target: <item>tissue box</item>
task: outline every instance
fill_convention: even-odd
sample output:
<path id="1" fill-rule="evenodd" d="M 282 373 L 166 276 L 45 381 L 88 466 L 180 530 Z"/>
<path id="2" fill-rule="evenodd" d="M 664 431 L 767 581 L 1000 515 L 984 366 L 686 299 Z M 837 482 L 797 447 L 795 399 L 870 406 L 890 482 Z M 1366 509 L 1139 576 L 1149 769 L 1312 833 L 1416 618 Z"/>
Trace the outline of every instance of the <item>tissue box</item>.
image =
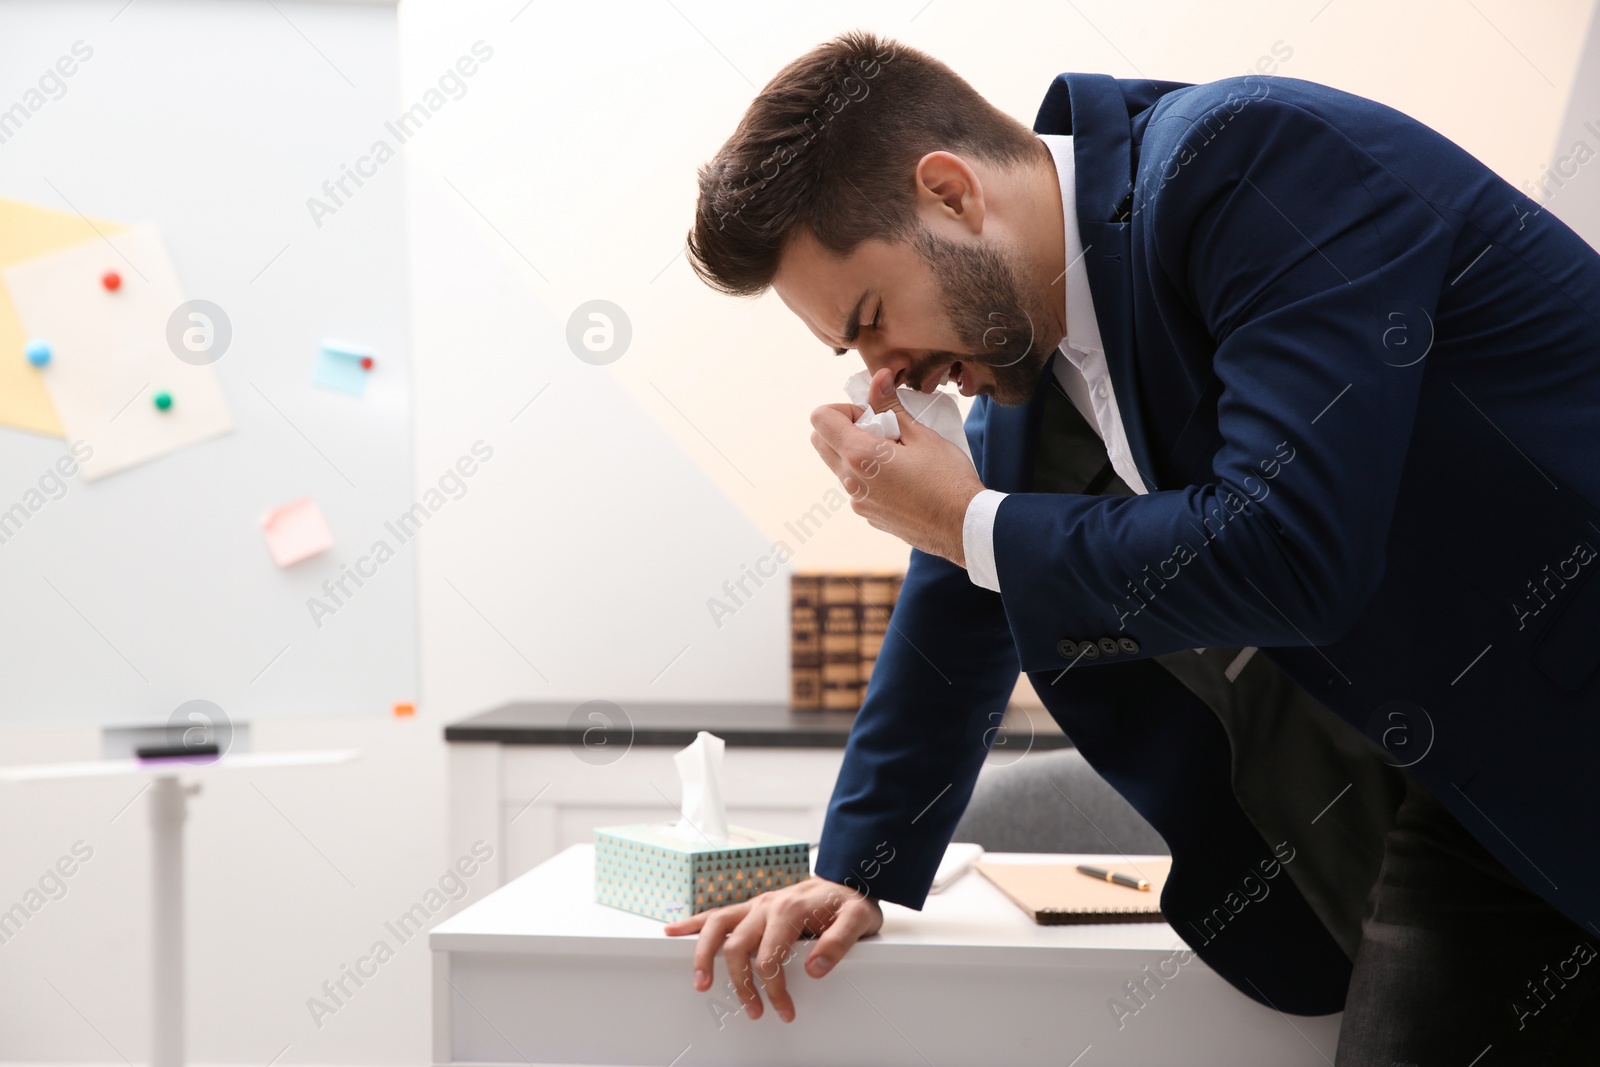
<path id="1" fill-rule="evenodd" d="M 808 841 L 731 825 L 726 846 L 685 840 L 668 824 L 630 824 L 596 829 L 595 902 L 668 922 L 727 904 L 742 902 L 763 892 L 800 882 L 810 875 Z"/>

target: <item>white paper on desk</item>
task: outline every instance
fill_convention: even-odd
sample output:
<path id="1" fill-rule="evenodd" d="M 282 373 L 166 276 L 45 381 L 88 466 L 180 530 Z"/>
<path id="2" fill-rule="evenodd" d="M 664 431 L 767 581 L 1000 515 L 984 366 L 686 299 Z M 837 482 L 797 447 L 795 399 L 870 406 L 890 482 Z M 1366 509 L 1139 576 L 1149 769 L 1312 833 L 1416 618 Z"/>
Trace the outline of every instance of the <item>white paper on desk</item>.
<path id="1" fill-rule="evenodd" d="M 982 846 L 974 843 L 951 842 L 948 846 L 935 874 L 929 893 L 940 893 L 971 870 L 974 864 L 985 855 L 985 851 Z"/>
<path id="2" fill-rule="evenodd" d="M 80 464 L 82 480 L 91 481 L 232 431 L 232 416 L 213 367 L 182 362 L 168 346 L 168 320 L 186 297 L 157 229 L 151 225 L 140 226 L 11 267 L 4 272 L 11 299 L 28 334 L 48 340 L 54 349 L 52 360 L 39 371 L 68 439 L 87 442 L 94 454 Z M 121 272 L 122 284 L 114 293 L 102 288 L 100 275 L 111 269 Z M 155 408 L 153 396 L 166 391 L 173 400 L 169 410 Z"/>
<path id="3" fill-rule="evenodd" d="M 903 385 L 897 388 L 898 401 L 910 416 L 958 446 L 970 461 L 972 456 L 964 430 L 964 421 L 953 394 L 938 388 L 933 393 L 922 393 Z M 844 387 L 850 402 L 866 410 L 855 425 L 877 436 L 892 440 L 900 439 L 899 419 L 894 411 L 874 412 L 868 402 L 872 373 L 864 370 L 846 380 Z"/>
<path id="4" fill-rule="evenodd" d="M 706 731 L 699 731 L 694 742 L 673 755 L 682 786 L 680 820 L 673 826 L 679 836 L 691 843 L 723 845 L 728 843 L 729 835 L 721 781 L 724 740 Z"/>

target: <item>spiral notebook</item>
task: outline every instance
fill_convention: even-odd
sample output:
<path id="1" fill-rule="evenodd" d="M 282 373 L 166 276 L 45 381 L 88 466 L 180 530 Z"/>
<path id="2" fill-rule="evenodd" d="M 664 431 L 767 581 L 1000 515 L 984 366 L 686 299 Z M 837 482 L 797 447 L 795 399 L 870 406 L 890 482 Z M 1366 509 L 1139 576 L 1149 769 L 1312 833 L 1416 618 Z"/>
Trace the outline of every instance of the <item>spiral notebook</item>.
<path id="1" fill-rule="evenodd" d="M 1086 861 L 1150 881 L 1151 890 L 1141 891 L 1095 879 L 1076 870 L 1076 862 L 1008 863 L 985 860 L 975 864 L 978 870 L 1037 923 L 1044 925 L 1164 921 L 1159 908 L 1161 892 L 1170 871 L 1171 858 L 1141 859 L 1134 863 L 1115 856 Z"/>

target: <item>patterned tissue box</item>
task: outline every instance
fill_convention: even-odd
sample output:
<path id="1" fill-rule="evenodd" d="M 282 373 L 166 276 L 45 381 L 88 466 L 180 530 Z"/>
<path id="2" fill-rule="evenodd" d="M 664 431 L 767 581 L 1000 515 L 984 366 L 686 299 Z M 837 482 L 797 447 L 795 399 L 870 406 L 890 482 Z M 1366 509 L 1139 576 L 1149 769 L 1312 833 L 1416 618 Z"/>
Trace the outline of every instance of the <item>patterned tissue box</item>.
<path id="1" fill-rule="evenodd" d="M 726 846 L 682 839 L 670 824 L 634 824 L 596 829 L 595 900 L 599 903 L 664 921 L 671 921 L 802 881 L 810 875 L 808 841 L 731 825 Z"/>

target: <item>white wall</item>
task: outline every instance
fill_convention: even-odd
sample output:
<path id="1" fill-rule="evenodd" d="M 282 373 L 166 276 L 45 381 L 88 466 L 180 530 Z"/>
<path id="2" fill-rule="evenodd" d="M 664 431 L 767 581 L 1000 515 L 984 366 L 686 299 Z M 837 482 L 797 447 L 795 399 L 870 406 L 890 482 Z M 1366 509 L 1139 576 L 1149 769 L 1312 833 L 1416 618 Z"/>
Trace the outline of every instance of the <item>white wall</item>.
<path id="1" fill-rule="evenodd" d="M 1572 83 L 1567 110 L 1546 168 L 1529 177 L 1529 194 L 1539 204 L 1559 217 L 1595 247 L 1600 248 L 1600 9 L 1596 11 L 1584 39 L 1582 57 Z"/>
<path id="2" fill-rule="evenodd" d="M 407 0 L 400 13 L 410 100 L 481 38 L 495 55 L 409 144 L 419 485 L 432 480 L 476 439 L 491 443 L 496 456 L 421 537 L 422 695 L 416 720 L 272 724 L 256 727 L 257 748 L 360 747 L 364 759 L 349 767 L 234 776 L 208 785 L 190 821 L 190 1053 L 202 1063 L 426 1063 L 427 952 L 409 944 L 335 1016 L 314 1028 L 304 1002 L 434 883 L 445 866 L 442 724 L 509 698 L 781 698 L 784 691 L 784 591 L 768 586 L 719 629 L 703 605 L 833 484 L 807 445 L 809 408 L 834 399 L 850 365 L 825 353 L 773 300 L 729 301 L 701 289 L 678 253 L 692 204 L 694 167 L 713 152 L 758 87 L 795 53 L 843 29 L 866 25 L 943 56 L 1000 105 L 1029 122 L 1051 76 L 1065 68 L 1196 81 L 1243 72 L 1281 40 L 1294 51 L 1279 71 L 1367 94 L 1423 118 L 1521 186 L 1550 162 L 1593 5 L 1583 2 L 1307 0 L 1215 4 L 856 2 L 769 6 L 689 0 L 629 4 Z M 0 788 L 0 907 L 7 906 L 80 838 L 95 856 L 0 954 L 0 1060 L 120 1062 L 144 1057 L 145 810 L 126 782 Z M 900 566 L 905 551 L 844 511 L 796 553 L 805 568 Z M 608 368 L 580 363 L 562 339 L 570 309 L 594 297 L 619 303 L 633 321 L 632 348 Z M 93 758 L 92 730 L 7 730 L 0 762 Z"/>

